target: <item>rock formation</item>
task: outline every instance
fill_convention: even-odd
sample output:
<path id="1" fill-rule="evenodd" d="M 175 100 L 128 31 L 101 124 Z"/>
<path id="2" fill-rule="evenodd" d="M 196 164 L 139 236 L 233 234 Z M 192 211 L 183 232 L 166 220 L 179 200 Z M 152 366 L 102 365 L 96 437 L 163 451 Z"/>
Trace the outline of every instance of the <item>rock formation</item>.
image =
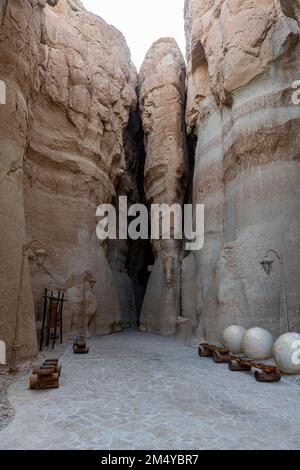
<path id="1" fill-rule="evenodd" d="M 1 301 L 0 312 L 1 338 L 7 342 L 9 351 L 13 335 L 16 307 L 16 296 L 19 276 L 22 246 L 25 240 L 40 239 L 49 255 L 42 269 L 38 269 L 33 261 L 30 266 L 34 301 L 38 318 L 44 286 L 65 290 L 68 298 L 65 313 L 65 333 L 77 329 L 74 318 L 79 307 L 78 293 L 85 271 L 91 271 L 97 282 L 94 290 L 98 307 L 88 326 L 93 333 L 107 333 L 122 328 L 122 311 L 115 285 L 114 276 L 106 258 L 105 249 L 96 236 L 96 208 L 100 203 L 111 202 L 116 195 L 116 189 L 121 177 L 127 171 L 124 138 L 130 115 L 135 113 L 137 103 L 136 94 L 137 76 L 130 59 L 130 53 L 122 34 L 99 18 L 87 12 L 78 0 L 53 2 L 30 0 L 11 0 L 1 3 L 1 17 L 0 44 L 1 64 L 0 77 L 7 85 L 7 106 L 0 106 L 1 118 L 0 134 L 1 142 Z M 36 350 L 34 315 L 28 269 L 26 265 L 21 321 L 22 343 L 20 357 L 32 355 Z M 124 280 L 132 304 L 132 286 L 129 279 Z"/>
<path id="2" fill-rule="evenodd" d="M 300 255 L 299 142 L 300 108 L 292 103 L 292 83 L 300 77 L 299 44 L 299 2 L 272 0 L 262 2 L 254 0 L 235 1 L 186 0 L 185 7 L 188 67 L 186 120 L 189 134 L 197 137 L 193 191 L 194 203 L 205 203 L 205 248 L 196 255 L 195 262 L 185 263 L 183 268 L 183 299 L 188 299 L 192 290 L 195 301 L 183 300 L 183 314 L 198 326 L 198 337 L 210 340 L 219 340 L 222 329 L 233 323 L 247 327 L 260 326 L 269 329 L 276 337 L 283 328 L 282 319 L 283 311 L 279 264 L 274 263 L 272 276 L 268 277 L 259 264 L 269 247 L 284 254 L 290 323 L 290 330 L 300 329 L 299 311 L 300 295 L 298 287 Z M 192 277 L 196 280 L 192 289 L 184 280 Z M 194 268 L 194 276 L 189 272 Z"/>
<path id="3" fill-rule="evenodd" d="M 22 246 L 25 241 L 25 224 L 23 182 L 23 163 L 28 135 L 28 101 L 31 93 L 34 70 L 37 62 L 40 33 L 42 10 L 35 1 L 35 6 L 29 1 L 20 2 L 16 1 L 10 2 L 1 1 L 0 6 L 0 55 L 1 61 L 0 78 L 6 85 L 6 104 L 0 105 L 0 136 L 1 140 L 0 149 L 1 156 L 0 161 L 0 198 L 1 204 L 0 215 L 1 219 L 0 266 L 1 289 L 0 294 L 0 338 L 5 341 L 9 352 L 14 335 L 17 304 L 17 296 L 22 253 Z M 26 262 L 22 308 L 22 315 L 20 319 L 21 343 L 22 347 L 20 352 L 21 356 L 27 356 L 34 355 L 36 351 L 36 340 L 33 305 L 28 267 Z"/>
<path id="4" fill-rule="evenodd" d="M 149 206 L 153 204 L 182 204 L 185 191 L 185 185 L 187 169 L 187 155 L 184 118 L 185 92 L 185 66 L 183 57 L 175 41 L 169 38 L 163 38 L 154 43 L 147 54 L 139 75 L 139 88 L 140 106 L 145 137 L 145 146 L 146 156 L 144 185 L 146 198 Z M 143 330 L 159 332 L 165 334 L 174 334 L 176 329 L 176 320 L 180 313 L 180 261 L 182 250 L 182 241 L 173 239 L 169 240 L 159 239 L 152 242 L 153 249 L 156 260 L 153 272 L 150 278 L 143 306 L 141 321 L 141 326 Z"/>
<path id="5" fill-rule="evenodd" d="M 64 334 L 76 334 L 82 310 L 83 276 L 88 273 L 96 279 L 95 289 L 86 288 L 88 333 L 105 334 L 136 325 L 141 310 L 141 330 L 182 337 L 219 341 L 222 330 L 232 323 L 247 327 L 258 326 L 270 330 L 275 337 L 284 329 L 284 309 L 279 262 L 275 261 L 269 278 L 260 265 L 266 251 L 272 248 L 283 254 L 290 330 L 300 330 L 299 303 L 300 227 L 299 162 L 300 108 L 292 102 L 293 83 L 300 79 L 300 0 L 186 0 L 185 9 L 187 48 L 187 70 L 181 53 L 174 39 L 166 38 L 156 41 L 147 54 L 138 78 L 124 37 L 118 30 L 86 11 L 79 0 L 1 0 L 0 9 L 0 339 L 5 341 L 9 353 L 15 334 L 17 299 L 23 245 L 36 238 L 41 241 L 47 253 L 45 264 L 37 266 L 32 252 L 25 264 L 19 321 L 20 358 L 34 356 L 37 350 L 36 321 L 40 319 L 44 287 L 63 290 L 67 298 L 64 319 Z M 103 243 L 96 238 L 96 207 L 102 203 L 111 203 L 118 207 L 118 196 L 127 196 L 129 205 L 136 203 L 179 205 L 188 202 L 205 204 L 205 247 L 199 252 L 185 253 L 183 240 L 161 238 L 151 241 L 110 240 Z M 148 271 L 152 271 L 147 287 Z"/>

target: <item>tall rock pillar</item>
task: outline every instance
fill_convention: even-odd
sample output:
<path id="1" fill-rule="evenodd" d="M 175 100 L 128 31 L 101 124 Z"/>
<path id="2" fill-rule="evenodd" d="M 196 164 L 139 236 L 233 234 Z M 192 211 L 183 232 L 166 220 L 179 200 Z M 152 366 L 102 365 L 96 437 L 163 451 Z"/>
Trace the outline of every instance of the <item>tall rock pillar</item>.
<path id="1" fill-rule="evenodd" d="M 146 161 L 145 168 L 145 193 L 149 207 L 153 204 L 182 204 L 185 191 L 185 181 L 187 162 L 184 122 L 185 88 L 185 67 L 184 60 L 175 40 L 167 38 L 156 41 L 148 52 L 140 72 L 139 81 L 139 87 L 140 105 L 145 138 Z M 160 239 L 152 242 L 155 259 L 155 265 L 149 281 L 141 316 L 142 329 L 167 335 L 176 333 L 176 320 L 180 313 L 180 281 L 182 240 L 164 240 Z"/>
<path id="2" fill-rule="evenodd" d="M 226 0 L 212 2 L 208 0 L 186 0 L 185 17 L 186 21 L 188 76 L 188 90 L 186 116 L 188 132 L 198 138 L 195 159 L 195 169 L 193 187 L 194 203 L 205 203 L 205 247 L 197 254 L 194 289 L 197 302 L 195 308 L 198 321 L 198 336 L 209 341 L 219 341 L 223 328 L 234 323 L 246 327 L 259 326 L 269 329 L 275 336 L 284 331 L 284 313 L 279 263 L 275 260 L 271 276 L 267 276 L 260 264 L 267 250 L 274 249 L 284 256 L 290 326 L 291 330 L 299 331 L 299 283 L 300 209 L 299 186 L 300 181 L 299 146 L 300 106 L 293 103 L 293 82 L 300 78 L 299 43 L 299 2 L 272 0 Z M 195 316 L 187 302 L 183 307 L 185 315 Z"/>

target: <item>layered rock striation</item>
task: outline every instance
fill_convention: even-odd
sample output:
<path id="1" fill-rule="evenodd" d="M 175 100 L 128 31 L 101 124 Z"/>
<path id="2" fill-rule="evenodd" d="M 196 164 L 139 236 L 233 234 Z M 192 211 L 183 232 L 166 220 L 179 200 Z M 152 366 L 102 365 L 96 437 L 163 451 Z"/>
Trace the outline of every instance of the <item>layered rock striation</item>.
<path id="1" fill-rule="evenodd" d="M 154 43 L 148 52 L 139 74 L 139 89 L 140 107 L 145 139 L 145 147 L 146 157 L 144 177 L 145 194 L 149 207 L 154 204 L 182 204 L 185 194 L 187 175 L 187 153 L 184 117 L 185 95 L 185 65 L 184 60 L 175 40 L 168 38 L 163 38 Z M 171 235 L 173 239 L 165 240 L 161 238 L 152 241 L 152 246 L 155 257 L 155 264 L 149 282 L 143 306 L 141 318 L 141 326 L 143 330 L 158 332 L 164 334 L 174 334 L 176 329 L 176 320 L 180 313 L 180 290 L 182 246 L 182 240 L 176 240 L 172 231 L 173 227 L 171 222 Z"/>
<path id="2" fill-rule="evenodd" d="M 260 265 L 266 251 L 271 248 L 284 255 L 284 260 L 290 329 L 299 331 L 299 277 L 300 229 L 299 220 L 300 202 L 298 189 L 300 176 L 299 159 L 299 126 L 300 108 L 292 103 L 292 84 L 300 75 L 299 48 L 299 3 L 295 1 L 214 1 L 187 0 L 185 7 L 188 69 L 186 118 L 188 133 L 197 137 L 193 191 L 194 203 L 205 203 L 205 246 L 192 263 L 185 263 L 183 278 L 190 277 L 189 267 L 194 268 L 194 285 L 185 287 L 183 313 L 198 325 L 198 337 L 210 340 L 219 340 L 222 329 L 231 324 L 239 324 L 245 327 L 260 326 L 267 328 L 276 336 L 285 329 L 283 298 L 279 264 L 275 258 L 272 275 L 268 277 Z M 196 302 L 188 301 L 191 291 Z"/>
<path id="3" fill-rule="evenodd" d="M 286 329 L 280 264 L 275 257 L 270 276 L 266 275 L 260 263 L 269 248 L 283 255 L 289 330 L 299 331 L 300 181 L 299 153 L 300 107 L 292 99 L 294 82 L 300 80 L 299 0 L 185 0 L 185 17 L 187 48 L 187 67 L 175 41 L 169 37 L 156 41 L 148 52 L 138 78 L 123 34 L 86 11 L 79 0 L 2 0 L 0 4 L 0 338 L 5 341 L 9 353 L 14 339 L 23 244 L 39 239 L 48 254 L 45 263 L 37 267 L 32 251 L 26 259 L 21 288 L 19 326 L 20 358 L 33 356 L 37 352 L 36 321 L 41 318 L 43 288 L 64 291 L 67 299 L 64 318 L 65 335 L 77 333 L 82 313 L 83 278 L 88 273 L 96 279 L 96 288 L 86 286 L 86 318 L 89 334 L 106 334 L 138 323 L 141 310 L 140 330 L 218 342 L 223 329 L 233 323 L 246 327 L 259 326 L 269 329 L 275 336 Z M 171 240 L 153 239 L 150 246 L 148 241 L 113 240 L 102 242 L 96 238 L 96 207 L 102 203 L 113 203 L 117 209 L 119 196 L 127 196 L 129 206 L 136 203 L 181 205 L 185 202 L 205 204 L 205 246 L 200 252 L 185 252 L 184 240 L 174 238 L 174 220 L 171 224 Z"/>
<path id="4" fill-rule="evenodd" d="M 124 139 L 130 116 L 136 112 L 137 99 L 136 95 L 137 77 L 125 39 L 119 31 L 85 10 L 79 1 L 44 2 L 35 0 L 1 2 L 0 52 L 1 56 L 0 79 L 7 84 L 7 105 L 0 107 L 1 117 L 0 135 L 1 141 L 1 278 L 1 335 L 10 349 L 16 312 L 16 297 L 20 268 L 22 244 L 33 239 L 43 242 L 48 255 L 44 266 L 39 270 L 33 260 L 29 263 L 36 314 L 39 318 L 44 287 L 64 290 L 68 300 L 65 308 L 64 325 L 65 333 L 77 331 L 82 310 L 83 276 L 90 272 L 97 281 L 95 289 L 87 292 L 89 328 L 92 333 L 108 333 L 122 328 L 122 307 L 116 289 L 115 277 L 107 260 L 106 249 L 96 237 L 96 209 L 99 204 L 112 202 L 117 194 L 117 187 L 127 170 Z M 28 268 L 26 265 L 21 320 L 22 341 L 21 356 L 28 356 L 36 351 L 35 323 Z M 130 279 L 125 278 L 126 290 L 131 303 L 132 286 Z M 131 185 L 137 185 L 133 175 Z"/>

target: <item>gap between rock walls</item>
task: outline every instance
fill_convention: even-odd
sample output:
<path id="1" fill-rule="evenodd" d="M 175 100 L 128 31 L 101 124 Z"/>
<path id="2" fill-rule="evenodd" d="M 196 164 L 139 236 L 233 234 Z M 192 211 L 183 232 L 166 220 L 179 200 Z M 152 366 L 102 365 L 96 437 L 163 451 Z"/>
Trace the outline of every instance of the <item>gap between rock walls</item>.
<path id="1" fill-rule="evenodd" d="M 22 276 L 22 310 L 20 318 L 20 359 L 34 357 L 37 351 L 36 329 L 41 327 L 44 289 L 64 291 L 67 300 L 64 311 L 64 338 L 78 335 L 83 308 L 84 278 L 94 279 L 96 286 L 86 286 L 86 322 L 89 335 L 106 335 L 130 327 L 187 341 L 219 341 L 222 331 L 230 324 L 263 327 L 277 337 L 283 329 L 283 303 L 279 267 L 268 277 L 260 264 L 267 250 L 274 249 L 284 255 L 288 311 L 291 331 L 299 330 L 299 186 L 298 129 L 300 121 L 300 108 L 292 102 L 292 83 L 300 78 L 298 2 L 276 2 L 276 8 L 256 0 L 241 14 L 224 0 L 221 8 L 213 8 L 209 2 L 186 1 L 185 14 L 187 48 L 186 63 L 175 40 L 160 38 L 150 47 L 138 75 L 131 61 L 130 52 L 123 34 L 86 10 L 77 0 L 42 1 L 25 0 L 21 2 L 2 2 L 0 9 L 0 81 L 6 85 L 6 98 L 0 106 L 0 151 L 3 164 L 0 169 L 0 223 L 1 227 L 0 262 L 1 289 L 0 332 L 10 354 L 14 338 L 23 245 L 39 239 L 46 252 L 46 259 L 38 266 L 34 252 L 28 249 Z M 117 207 L 118 196 L 126 196 L 131 204 L 205 204 L 205 246 L 200 252 L 185 252 L 182 240 L 162 240 L 144 241 L 110 240 L 103 243 L 96 236 L 96 209 L 100 204 L 111 203 Z M 212 32 L 220 29 L 225 32 L 221 38 Z"/>

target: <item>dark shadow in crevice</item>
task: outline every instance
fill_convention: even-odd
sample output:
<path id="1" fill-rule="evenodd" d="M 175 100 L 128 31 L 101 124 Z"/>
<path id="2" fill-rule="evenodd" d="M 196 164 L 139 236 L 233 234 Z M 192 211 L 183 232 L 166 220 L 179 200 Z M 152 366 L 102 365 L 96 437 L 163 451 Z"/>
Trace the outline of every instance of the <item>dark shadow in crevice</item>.
<path id="1" fill-rule="evenodd" d="M 280 0 L 280 2 L 281 8 L 285 16 L 289 17 L 297 21 L 298 23 L 298 20 L 295 9 L 293 0 Z"/>
<path id="2" fill-rule="evenodd" d="M 125 132 L 127 134 L 124 139 L 125 145 L 125 154 L 127 165 L 131 165 L 133 172 L 133 176 L 134 186 L 136 190 L 134 196 L 127 202 L 130 204 L 140 204 L 147 205 L 144 188 L 144 173 L 146 154 L 144 144 L 144 134 L 138 108 L 134 113 L 131 114 L 128 126 Z M 128 237 L 128 253 L 126 265 L 126 269 L 132 281 L 139 323 L 140 316 L 144 298 L 146 292 L 148 281 L 151 273 L 149 266 L 154 265 L 154 256 L 152 250 L 150 239 L 146 240 L 132 240 Z M 134 148 L 135 158 L 129 156 Z"/>

